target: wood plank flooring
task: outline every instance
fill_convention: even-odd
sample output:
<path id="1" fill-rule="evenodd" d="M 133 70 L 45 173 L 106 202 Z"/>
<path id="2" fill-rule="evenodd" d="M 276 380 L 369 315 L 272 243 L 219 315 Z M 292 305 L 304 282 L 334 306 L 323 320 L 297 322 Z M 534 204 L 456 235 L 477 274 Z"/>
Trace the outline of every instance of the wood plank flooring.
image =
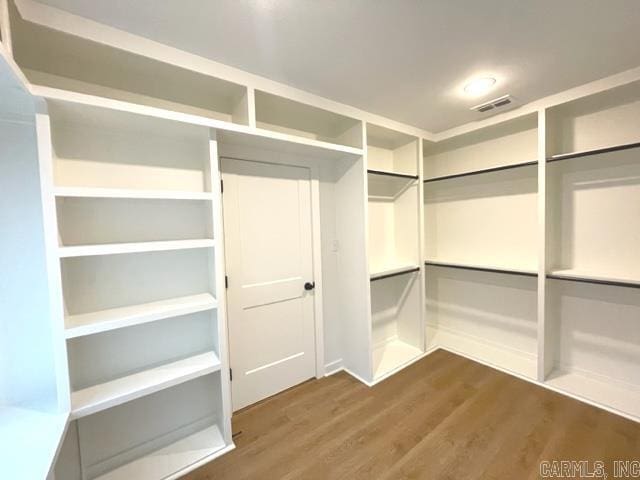
<path id="1" fill-rule="evenodd" d="M 238 413 L 232 418 L 237 449 L 185 476 L 184 480 L 301 479 L 419 479 L 442 480 L 484 479 L 508 480 L 539 479 L 539 461 L 566 460 L 603 461 L 611 479 L 614 460 L 640 460 L 640 425 L 445 351 L 438 351 L 372 388 L 368 388 L 345 373 L 306 383 Z"/>

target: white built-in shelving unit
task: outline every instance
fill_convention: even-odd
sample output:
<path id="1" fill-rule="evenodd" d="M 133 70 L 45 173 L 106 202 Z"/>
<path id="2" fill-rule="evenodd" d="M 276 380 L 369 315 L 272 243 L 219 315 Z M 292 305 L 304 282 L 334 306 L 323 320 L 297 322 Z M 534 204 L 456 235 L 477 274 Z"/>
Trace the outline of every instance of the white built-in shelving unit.
<path id="1" fill-rule="evenodd" d="M 321 376 L 326 363 L 344 369 L 371 386 L 432 351 L 441 347 L 640 421 L 640 258 L 636 249 L 640 236 L 640 71 L 629 71 L 451 131 L 431 134 L 26 0 L 0 1 L 0 139 L 0 191 L 13 201 L 0 203 L 1 224 L 13 232 L 0 238 L 1 271 L 11 272 L 0 290 L 3 308 L 16 314 L 0 316 L 2 363 L 0 378 L 1 465 L 17 478 L 170 480 L 232 449 L 229 362 L 227 349 L 224 252 L 219 160 L 222 155 L 272 163 L 284 162 L 309 167 L 320 220 L 313 226 L 321 246 L 313 260 L 323 270 L 317 281 L 316 334 L 320 339 L 316 370 Z"/>
<path id="2" fill-rule="evenodd" d="M 420 222 L 421 216 L 419 155 L 420 145 L 418 138 L 370 123 L 366 125 L 368 200 L 368 256 L 369 260 L 372 334 L 372 370 L 370 381 L 377 381 L 422 355 L 424 351 L 423 311 L 420 251 Z"/>
<path id="3" fill-rule="evenodd" d="M 58 258 L 64 310 L 52 313 L 64 322 L 69 373 L 71 422 L 55 472 L 58 478 L 166 478 L 231 448 L 224 319 L 218 298 L 224 293 L 220 227 L 220 185 L 216 145 L 208 128 L 68 101 L 49 99 L 37 117 L 43 190 L 54 213 L 57 240 L 51 249 Z M 141 411 L 157 412 L 152 422 Z M 185 411 L 181 405 L 194 405 Z"/>

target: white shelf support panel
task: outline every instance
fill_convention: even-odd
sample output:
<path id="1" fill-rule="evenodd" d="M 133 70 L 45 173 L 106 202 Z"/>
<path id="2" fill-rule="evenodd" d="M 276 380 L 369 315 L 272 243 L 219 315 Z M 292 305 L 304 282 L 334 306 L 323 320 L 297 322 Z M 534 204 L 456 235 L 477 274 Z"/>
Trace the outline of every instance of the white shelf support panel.
<path id="1" fill-rule="evenodd" d="M 83 417 L 136 399 L 214 372 L 220 370 L 220 361 L 214 352 L 205 353 L 140 372 L 108 382 L 89 387 L 73 392 L 71 397 L 72 409 L 72 419 Z"/>
<path id="2" fill-rule="evenodd" d="M 90 335 L 178 316 L 215 309 L 217 305 L 216 299 L 209 293 L 186 296 L 160 301 L 131 306 L 110 309 L 82 314 L 67 316 L 65 321 L 66 327 L 65 334 L 67 339 Z"/>
<path id="3" fill-rule="evenodd" d="M 160 241 L 94 245 L 69 246 L 59 247 L 59 257 L 61 258 L 122 254 L 137 253 L 193 249 L 214 247 L 215 243 L 213 239 L 197 239 L 193 240 Z"/>

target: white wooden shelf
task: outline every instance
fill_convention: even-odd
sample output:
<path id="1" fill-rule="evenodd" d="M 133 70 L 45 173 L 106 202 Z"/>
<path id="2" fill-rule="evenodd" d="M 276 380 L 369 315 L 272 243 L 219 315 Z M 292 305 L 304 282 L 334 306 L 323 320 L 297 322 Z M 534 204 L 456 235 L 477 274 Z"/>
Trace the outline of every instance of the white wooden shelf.
<path id="1" fill-rule="evenodd" d="M 194 295 L 130 306 L 110 309 L 89 313 L 67 316 L 65 320 L 65 335 L 67 339 L 90 335 L 164 319 L 214 309 L 218 306 L 216 299 L 209 293 Z"/>
<path id="2" fill-rule="evenodd" d="M 450 268 L 497 273 L 514 274 L 528 276 L 537 276 L 537 270 L 533 268 L 509 267 L 494 265 L 463 262 L 453 262 L 430 259 L 425 260 L 425 265 L 430 266 Z"/>
<path id="3" fill-rule="evenodd" d="M 579 282 L 588 283 L 635 288 L 640 288 L 640 279 L 636 278 L 631 278 L 630 276 L 594 274 L 580 269 L 565 269 L 561 270 L 554 270 L 548 273 L 546 277 L 553 279 L 567 280 Z"/>
<path id="4" fill-rule="evenodd" d="M 422 350 L 416 347 L 397 339 L 391 341 L 379 346 L 373 350 L 373 358 L 374 380 L 378 380 L 411 362 L 423 354 Z"/>
<path id="5" fill-rule="evenodd" d="M 41 479 L 47 478 L 60 443 L 66 429 L 68 414 L 54 414 L 23 408 L 2 406 L 0 410 L 0 462 L 4 478 Z"/>
<path id="6" fill-rule="evenodd" d="M 97 188 L 79 187 L 56 187 L 54 193 L 56 197 L 94 198 L 147 199 L 189 200 L 200 200 L 211 201 L 213 198 L 213 194 L 209 192 L 194 192 L 163 190 L 147 190 L 125 189 Z"/>
<path id="7" fill-rule="evenodd" d="M 215 246 L 215 241 L 212 239 L 195 239 L 193 240 L 185 240 L 163 241 L 124 243 L 74 246 L 65 246 L 59 248 L 59 256 L 63 258 L 107 255 L 163 251 L 193 249 L 200 248 L 211 248 Z"/>
<path id="8" fill-rule="evenodd" d="M 194 466 L 211 460 L 223 452 L 226 446 L 222 434 L 216 424 L 206 428 L 135 460 L 98 477 L 97 480 L 123 480 L 138 479 L 143 480 L 175 478 L 189 470 Z"/>
<path id="9" fill-rule="evenodd" d="M 545 383 L 551 387 L 567 394 L 595 403 L 619 414 L 633 418 L 636 422 L 640 417 L 640 388 L 610 379 L 602 379 L 575 372 L 568 372 L 556 369 L 550 373 Z"/>
<path id="10" fill-rule="evenodd" d="M 89 387 L 73 392 L 71 396 L 72 409 L 71 418 L 78 418 L 98 412 L 179 384 L 216 371 L 220 370 L 220 361 L 214 352 L 208 352 L 146 370 L 108 382 Z"/>
<path id="11" fill-rule="evenodd" d="M 391 277 L 419 271 L 420 267 L 417 265 L 402 265 L 404 266 L 393 267 L 386 269 L 370 273 L 370 280 L 378 280 Z"/>

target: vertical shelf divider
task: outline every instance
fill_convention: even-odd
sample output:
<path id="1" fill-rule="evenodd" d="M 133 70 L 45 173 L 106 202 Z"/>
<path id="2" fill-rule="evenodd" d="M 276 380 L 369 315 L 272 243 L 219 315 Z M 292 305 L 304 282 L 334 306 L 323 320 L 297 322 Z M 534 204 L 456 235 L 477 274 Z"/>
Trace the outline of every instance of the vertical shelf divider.
<path id="1" fill-rule="evenodd" d="M 224 440 L 228 445 L 232 445 L 231 418 L 232 414 L 229 359 L 227 340 L 227 316 L 225 284 L 225 272 L 224 235 L 222 197 L 222 181 L 220 173 L 217 134 L 216 130 L 210 129 L 209 150 L 208 178 L 211 184 L 210 192 L 214 192 L 212 204 L 213 237 L 215 242 L 214 254 L 215 258 L 214 264 L 215 272 L 215 296 L 218 304 L 217 311 L 218 341 L 219 356 L 221 364 L 220 374 L 222 393 L 222 408 L 223 416 L 222 420 Z"/>
<path id="2" fill-rule="evenodd" d="M 546 163 L 547 153 L 547 125 L 546 110 L 542 109 L 538 111 L 538 196 L 537 200 L 538 222 L 538 268 L 537 291 L 537 340 L 538 350 L 537 379 L 540 383 L 544 381 L 552 366 L 547 350 L 551 344 L 548 338 L 550 330 L 547 325 L 547 316 L 546 273 L 549 258 L 548 243 L 549 231 L 548 233 L 547 214 L 548 199 L 547 188 L 547 167 Z"/>

